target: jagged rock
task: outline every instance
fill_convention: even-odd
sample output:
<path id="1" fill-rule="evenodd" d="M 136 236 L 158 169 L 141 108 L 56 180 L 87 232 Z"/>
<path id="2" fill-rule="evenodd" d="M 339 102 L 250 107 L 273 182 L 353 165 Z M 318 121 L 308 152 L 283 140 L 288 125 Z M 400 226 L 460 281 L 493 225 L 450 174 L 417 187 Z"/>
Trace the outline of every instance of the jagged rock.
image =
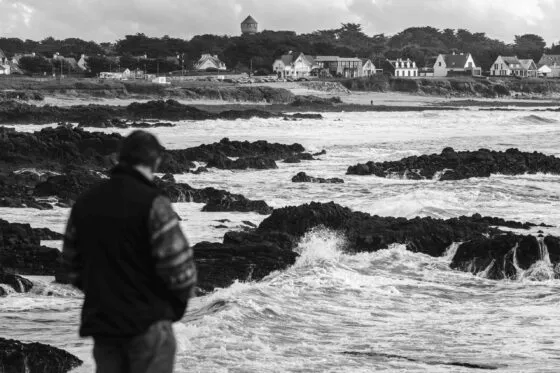
<path id="1" fill-rule="evenodd" d="M 322 178 L 317 178 L 309 176 L 304 172 L 301 172 L 292 178 L 292 182 L 299 183 L 324 183 L 337 184 L 344 183 L 344 180 L 337 178 L 326 179 Z"/>
<path id="2" fill-rule="evenodd" d="M 14 340 L 5 339 L 0 337 L 0 372 L 11 373 L 65 373 L 83 364 L 81 360 L 75 356 L 65 351 L 52 346 L 39 343 L 24 343 Z"/>
<path id="3" fill-rule="evenodd" d="M 65 174 L 50 177 L 44 182 L 37 185 L 34 190 L 34 195 L 38 197 L 44 197 L 55 196 L 64 201 L 65 201 L 65 204 L 72 205 L 81 194 L 103 181 L 103 177 L 99 173 L 80 170 Z"/>
<path id="4" fill-rule="evenodd" d="M 59 267 L 60 252 L 56 249 L 40 246 L 40 240 L 58 240 L 62 239 L 62 235 L 45 228 L 39 229 L 32 229 L 29 224 L 8 223 L 7 221 L 0 219 L 0 262 L 4 270 L 25 275 L 53 275 Z"/>
<path id="5" fill-rule="evenodd" d="M 176 125 L 174 123 L 166 122 L 143 122 L 129 121 L 117 118 L 99 121 L 88 118 L 84 118 L 78 125 L 79 127 L 102 128 L 119 128 L 123 129 L 132 128 L 146 128 L 169 127 L 173 127 Z"/>
<path id="6" fill-rule="evenodd" d="M 272 270 L 281 270 L 294 263 L 297 257 L 293 250 L 305 233 L 316 227 L 325 227 L 345 234 L 347 241 L 344 249 L 348 252 L 371 252 L 387 248 L 391 244 L 398 243 L 405 244 L 408 250 L 438 257 L 444 255 L 449 247 L 456 242 L 479 242 L 492 247 L 492 240 L 504 234 L 498 227 L 528 229 L 534 225 L 495 218 L 483 217 L 477 214 L 470 217 L 462 217 L 445 220 L 429 218 L 419 218 L 411 219 L 373 216 L 360 212 L 354 212 L 349 209 L 333 203 L 313 203 L 300 206 L 277 209 L 255 229 L 242 232 L 229 232 L 225 234 L 223 244 L 201 244 L 194 246 L 200 269 L 201 280 L 200 284 L 201 290 L 208 291 L 216 287 L 226 287 L 236 280 L 247 280 L 251 267 L 253 272 L 251 279 L 255 280 L 267 275 Z M 560 262 L 560 240 L 548 238 L 551 242 L 551 260 L 555 263 Z M 258 261 L 253 260 L 247 255 L 240 254 L 247 250 L 251 252 L 256 249 L 263 250 Z M 529 249 L 525 255 L 527 266 L 535 260 Z M 476 250 L 466 250 L 468 260 L 474 259 Z M 488 248 L 482 248 L 479 243 L 475 245 L 481 253 L 488 252 Z M 516 240 L 524 236 L 512 235 Z M 260 274 L 256 279 L 254 273 Z"/>
<path id="7" fill-rule="evenodd" d="M 3 273 L 0 267 L 0 284 L 4 284 L 9 286 L 14 289 L 15 293 L 25 293 L 30 291 L 33 287 L 33 283 L 29 280 L 17 275 L 13 274 Z M 7 294 L 0 294 L 0 296 L 4 296 Z M 0 293 L 4 289 L 0 288 Z"/>
<path id="8" fill-rule="evenodd" d="M 208 162 L 207 167 L 212 167 L 220 169 L 240 170 L 251 169 L 274 169 L 278 168 L 277 164 L 273 159 L 264 157 L 247 157 L 241 158 L 234 160 L 229 159 L 227 156 L 221 155 L 217 155 L 212 159 Z"/>
<path id="9" fill-rule="evenodd" d="M 256 212 L 262 214 L 269 214 L 274 210 L 263 201 L 252 201 L 241 195 L 237 194 L 233 194 L 226 191 L 213 188 L 196 189 L 187 184 L 181 183 L 176 183 L 172 175 L 165 175 L 163 179 L 156 178 L 154 181 L 159 188 L 169 197 L 172 202 L 184 202 L 207 203 L 201 211 L 214 212 L 236 211 L 241 212 Z"/>
<path id="10" fill-rule="evenodd" d="M 183 120 L 212 120 L 221 119 L 226 120 L 249 119 L 254 117 L 261 118 L 283 117 L 283 114 L 270 111 L 253 109 L 241 110 L 229 110 L 216 113 L 199 109 L 170 99 L 165 101 L 161 100 L 148 101 L 143 103 L 135 102 L 125 107 L 106 105 L 77 105 L 68 107 L 50 106 L 52 105 L 37 106 L 15 101 L 0 101 L 0 123 L 38 124 L 51 123 L 79 123 L 83 126 L 106 127 L 119 127 L 126 126 L 127 121 L 145 121 L 143 123 L 151 126 L 151 123 L 145 123 L 147 119 L 176 121 Z M 317 104 L 317 100 L 304 99 L 308 103 Z M 317 99 L 326 102 L 331 103 L 331 99 Z"/>
<path id="11" fill-rule="evenodd" d="M 560 174 L 560 158 L 535 152 L 522 152 L 517 149 L 509 149 L 504 152 L 500 152 L 483 149 L 476 151 L 455 152 L 452 148 L 445 148 L 440 155 L 435 154 L 409 157 L 398 161 L 384 162 L 380 163 L 370 162 L 349 167 L 346 174 L 361 175 L 374 175 L 380 177 L 386 177 L 394 175 L 411 179 L 433 179 L 439 172 L 441 181 L 465 179 L 475 177 L 488 177 L 492 174 L 518 175 L 528 173 L 547 173 Z"/>

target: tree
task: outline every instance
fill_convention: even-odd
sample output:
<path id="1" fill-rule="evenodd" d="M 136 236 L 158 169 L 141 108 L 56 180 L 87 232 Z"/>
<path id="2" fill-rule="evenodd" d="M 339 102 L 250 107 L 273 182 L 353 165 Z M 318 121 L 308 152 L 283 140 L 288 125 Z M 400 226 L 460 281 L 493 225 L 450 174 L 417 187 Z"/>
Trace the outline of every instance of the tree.
<path id="1" fill-rule="evenodd" d="M 533 34 L 526 34 L 521 36 L 517 35 L 515 37 L 514 50 L 516 54 L 521 58 L 531 58 L 535 60 L 539 60 L 543 53 L 546 46 L 546 42 L 541 36 Z"/>
<path id="2" fill-rule="evenodd" d="M 92 56 L 88 58 L 87 63 L 90 70 L 90 72 L 93 76 L 97 76 L 100 73 L 109 71 L 111 67 L 111 61 L 108 59 L 104 57 L 98 56 Z"/>
<path id="3" fill-rule="evenodd" d="M 50 61 L 42 57 L 38 56 L 33 57 L 29 56 L 30 57 L 22 57 L 19 61 L 19 67 L 23 70 L 29 73 L 36 74 L 52 73 L 53 69 L 53 66 Z"/>

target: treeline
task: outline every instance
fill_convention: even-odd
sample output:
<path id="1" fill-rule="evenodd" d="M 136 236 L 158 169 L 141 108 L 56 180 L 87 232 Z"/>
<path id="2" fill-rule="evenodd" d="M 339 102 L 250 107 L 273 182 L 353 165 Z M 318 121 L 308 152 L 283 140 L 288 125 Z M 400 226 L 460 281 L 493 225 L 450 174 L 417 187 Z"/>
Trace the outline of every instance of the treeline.
<path id="1" fill-rule="evenodd" d="M 309 34 L 297 34 L 291 31 L 264 31 L 255 35 L 234 36 L 200 35 L 187 40 L 165 36 L 160 38 L 150 37 L 143 34 L 128 35 L 114 43 L 96 43 L 75 38 L 60 40 L 48 38 L 40 42 L 10 38 L 0 38 L 0 48 L 9 56 L 18 53 L 36 53 L 48 58 L 57 52 L 67 57 L 79 58 L 82 53 L 90 57 L 88 63 L 94 72 L 101 71 L 114 67 L 140 69 L 153 73 L 157 71 L 164 73 L 175 70 L 191 69 L 203 53 L 217 54 L 231 70 L 247 71 L 250 65 L 253 69 L 270 73 L 272 64 L 277 57 L 290 51 L 296 54 L 300 52 L 312 55 L 338 55 L 344 57 L 359 57 L 370 58 L 377 64 L 387 58 L 392 59 L 400 57 L 414 59 L 420 67 L 433 65 L 433 58 L 440 53 L 470 52 L 483 70 L 488 70 L 498 55 L 516 55 L 521 58 L 531 58 L 538 61 L 543 53 L 560 54 L 560 45 L 553 45 L 548 49 L 542 36 L 530 34 L 515 36 L 513 44 L 490 38 L 484 33 L 473 33 L 464 29 L 447 29 L 441 30 L 431 27 L 412 27 L 392 36 L 381 34 L 370 36 L 365 34 L 359 24 L 347 23 L 337 29 L 317 31 Z M 114 56 L 120 56 L 120 61 L 115 62 Z"/>

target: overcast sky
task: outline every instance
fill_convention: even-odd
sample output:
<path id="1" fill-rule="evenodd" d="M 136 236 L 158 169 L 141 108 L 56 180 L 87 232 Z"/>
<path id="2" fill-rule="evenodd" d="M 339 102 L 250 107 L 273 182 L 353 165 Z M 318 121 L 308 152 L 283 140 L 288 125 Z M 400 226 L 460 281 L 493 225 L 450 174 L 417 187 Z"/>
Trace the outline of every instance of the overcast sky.
<path id="1" fill-rule="evenodd" d="M 236 35 L 240 33 L 240 23 L 249 13 L 260 23 L 260 29 L 277 30 L 294 30 L 300 34 L 320 29 L 336 28 L 343 22 L 360 22 L 368 34 L 393 34 L 411 26 L 431 26 L 439 28 L 466 28 L 474 32 L 484 32 L 493 37 L 512 43 L 515 34 L 535 33 L 543 36 L 549 44 L 560 40 L 560 0 L 0 0 L 0 35 L 40 40 L 47 36 L 59 38 L 75 37 L 98 41 L 114 41 L 126 35 L 141 32 L 151 36 L 167 35 L 184 38 L 206 33 Z"/>

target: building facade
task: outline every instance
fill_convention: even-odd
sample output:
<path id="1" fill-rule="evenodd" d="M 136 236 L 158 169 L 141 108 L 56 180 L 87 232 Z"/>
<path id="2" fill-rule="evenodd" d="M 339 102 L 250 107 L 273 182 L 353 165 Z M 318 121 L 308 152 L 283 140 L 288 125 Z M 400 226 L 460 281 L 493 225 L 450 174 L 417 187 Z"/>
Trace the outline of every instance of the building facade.
<path id="1" fill-rule="evenodd" d="M 418 68 L 415 61 L 408 59 L 405 60 L 401 58 L 395 60 L 388 60 L 386 65 L 392 74 L 396 77 L 402 77 L 411 78 L 419 76 Z"/>
<path id="2" fill-rule="evenodd" d="M 331 75 L 337 77 L 354 78 L 363 77 L 363 63 L 362 59 L 358 58 L 352 58 L 333 56 L 315 56 L 315 63 L 319 69 L 327 70 Z"/>
<path id="3" fill-rule="evenodd" d="M 518 56 L 499 56 L 496 60 L 492 66 L 491 71 L 491 76 L 501 76 L 505 77 L 509 76 L 528 77 L 538 77 L 538 68 L 534 61 L 529 59 L 521 60 L 516 57 Z"/>
<path id="4" fill-rule="evenodd" d="M 451 54 L 440 54 L 435 61 L 433 68 L 435 77 L 444 77 L 455 74 L 459 74 L 480 76 L 482 72 L 480 68 L 477 67 L 475 61 L 470 53 L 460 53 L 458 54 L 455 53 Z"/>
<path id="5" fill-rule="evenodd" d="M 539 74 L 544 77 L 560 78 L 560 55 L 550 55 L 544 54 L 541 58 L 538 63 L 539 70 Z"/>
<path id="6" fill-rule="evenodd" d="M 195 69 L 200 71 L 210 69 L 214 69 L 218 70 L 223 71 L 227 70 L 226 64 L 219 59 L 217 55 L 203 54 L 199 60 L 195 65 Z"/>
<path id="7" fill-rule="evenodd" d="M 289 54 L 283 55 L 279 58 L 273 63 L 273 71 L 277 76 L 279 78 L 285 79 L 290 73 L 292 71 L 293 57 L 293 56 L 290 52 Z"/>

